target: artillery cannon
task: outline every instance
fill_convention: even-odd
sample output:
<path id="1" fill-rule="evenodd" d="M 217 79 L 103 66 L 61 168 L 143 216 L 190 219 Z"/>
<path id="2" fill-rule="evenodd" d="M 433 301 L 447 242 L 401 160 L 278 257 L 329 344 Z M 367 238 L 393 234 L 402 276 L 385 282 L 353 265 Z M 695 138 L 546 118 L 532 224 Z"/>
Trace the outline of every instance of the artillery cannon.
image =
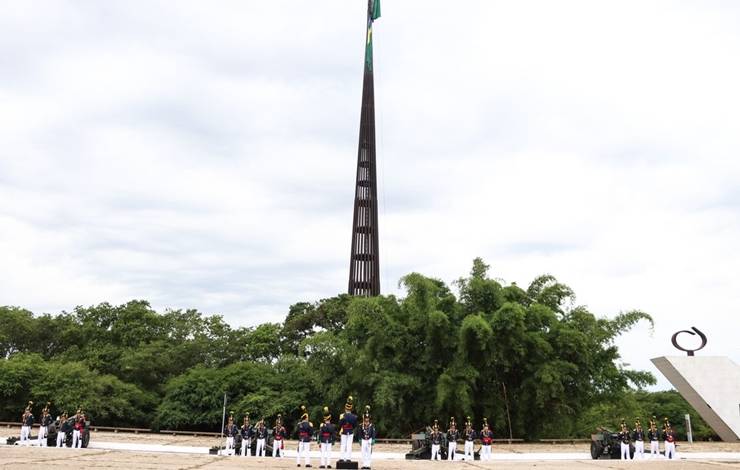
<path id="1" fill-rule="evenodd" d="M 427 427 L 425 430 L 411 434 L 412 446 L 412 450 L 405 455 L 405 460 L 429 460 L 431 457 L 431 443 L 429 437 L 431 433 L 431 427 Z M 448 442 L 446 433 L 443 433 L 442 441 L 440 447 L 440 453 L 442 460 L 446 460 L 448 453 Z M 479 451 L 474 451 L 474 460 L 480 460 Z M 456 454 L 463 454 L 459 450 Z"/>
<path id="2" fill-rule="evenodd" d="M 619 435 L 617 432 L 613 432 L 605 428 L 600 427 L 597 432 L 591 435 L 591 446 L 590 451 L 592 459 L 606 458 L 615 459 L 620 459 L 621 453 Z M 634 457 L 635 448 L 633 443 L 630 443 L 629 455 L 631 459 Z"/>

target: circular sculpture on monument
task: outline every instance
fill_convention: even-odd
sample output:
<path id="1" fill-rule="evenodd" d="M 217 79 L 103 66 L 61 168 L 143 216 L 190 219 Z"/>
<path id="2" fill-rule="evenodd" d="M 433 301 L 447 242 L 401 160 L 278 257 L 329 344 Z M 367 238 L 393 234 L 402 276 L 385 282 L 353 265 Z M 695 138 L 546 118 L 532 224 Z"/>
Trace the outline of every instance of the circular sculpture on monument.
<path id="1" fill-rule="evenodd" d="M 700 350 L 705 347 L 707 343 L 707 339 L 705 335 L 699 330 L 695 326 L 690 328 L 694 331 L 686 330 L 682 330 L 677 332 L 673 334 L 671 341 L 674 347 L 682 351 L 687 352 L 687 356 L 694 356 L 694 352 Z M 701 343 L 699 347 L 695 349 L 688 349 L 683 347 L 678 344 L 677 340 L 677 336 L 682 333 L 687 333 L 693 335 L 698 335 L 701 339 Z"/>

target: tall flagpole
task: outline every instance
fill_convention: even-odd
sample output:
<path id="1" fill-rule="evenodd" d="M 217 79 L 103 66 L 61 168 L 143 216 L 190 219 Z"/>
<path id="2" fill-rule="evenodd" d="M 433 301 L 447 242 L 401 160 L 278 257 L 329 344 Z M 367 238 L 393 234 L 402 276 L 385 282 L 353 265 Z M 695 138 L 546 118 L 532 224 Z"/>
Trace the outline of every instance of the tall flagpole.
<path id="1" fill-rule="evenodd" d="M 374 96 L 373 55 L 373 23 L 380 15 L 380 0 L 368 0 L 367 23 L 364 64 L 363 86 L 356 177 L 348 291 L 349 295 L 366 296 L 376 296 L 380 294 L 378 211 Z"/>

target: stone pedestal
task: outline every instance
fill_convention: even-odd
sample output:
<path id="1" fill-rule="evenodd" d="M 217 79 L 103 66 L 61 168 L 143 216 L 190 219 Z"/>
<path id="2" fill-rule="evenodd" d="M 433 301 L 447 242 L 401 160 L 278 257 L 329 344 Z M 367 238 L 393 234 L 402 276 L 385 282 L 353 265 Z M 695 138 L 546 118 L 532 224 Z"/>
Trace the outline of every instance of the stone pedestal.
<path id="1" fill-rule="evenodd" d="M 740 440 L 740 367 L 727 357 L 707 356 L 669 356 L 650 359 L 654 364 L 676 389 L 718 435 L 724 441 L 732 442 Z"/>

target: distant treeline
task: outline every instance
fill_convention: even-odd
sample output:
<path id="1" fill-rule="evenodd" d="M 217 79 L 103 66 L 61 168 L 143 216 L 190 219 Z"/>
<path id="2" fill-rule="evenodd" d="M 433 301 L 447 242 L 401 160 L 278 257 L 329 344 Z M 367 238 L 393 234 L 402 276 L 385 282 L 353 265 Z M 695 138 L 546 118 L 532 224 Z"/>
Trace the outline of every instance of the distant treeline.
<path id="1" fill-rule="evenodd" d="M 616 428 L 624 416 L 632 425 L 635 417 L 668 416 L 682 433 L 683 414 L 690 411 L 696 438 L 711 438 L 711 431 L 676 392 L 649 393 L 639 389 L 656 381 L 650 373 L 620 368 L 614 339 L 641 320 L 653 323 L 649 315 L 638 311 L 624 312 L 611 319 L 600 318 L 575 303 L 573 291 L 549 275 L 537 277 L 525 290 L 514 284 L 504 285 L 488 276 L 488 266 L 476 258 L 470 275 L 455 282 L 457 296 L 441 281 L 414 273 L 401 278 L 407 294 L 402 300 L 392 296 L 362 298 L 343 295 L 319 301 L 292 305 L 283 324 L 266 323 L 253 328 L 232 328 L 219 316 L 206 316 L 195 310 L 154 312 L 147 301 L 132 301 L 118 307 L 105 303 L 55 315 L 37 315 L 17 307 L 0 307 L 0 420 L 17 421 L 28 399 L 40 404 L 51 401 L 54 414 L 83 407 L 98 425 L 151 427 L 157 429 L 219 430 L 224 392 L 239 422 L 244 413 L 271 420 L 281 412 L 290 425 L 297 421 L 300 404 L 306 404 L 317 421 L 325 404 L 337 415 L 350 393 L 360 407 L 369 404 L 382 437 L 405 436 L 437 419 L 445 425 L 452 415 L 460 422 L 468 415 L 478 424 L 486 416 L 499 437 L 509 436 L 509 418 L 513 437 L 588 437 L 598 425 Z"/>

